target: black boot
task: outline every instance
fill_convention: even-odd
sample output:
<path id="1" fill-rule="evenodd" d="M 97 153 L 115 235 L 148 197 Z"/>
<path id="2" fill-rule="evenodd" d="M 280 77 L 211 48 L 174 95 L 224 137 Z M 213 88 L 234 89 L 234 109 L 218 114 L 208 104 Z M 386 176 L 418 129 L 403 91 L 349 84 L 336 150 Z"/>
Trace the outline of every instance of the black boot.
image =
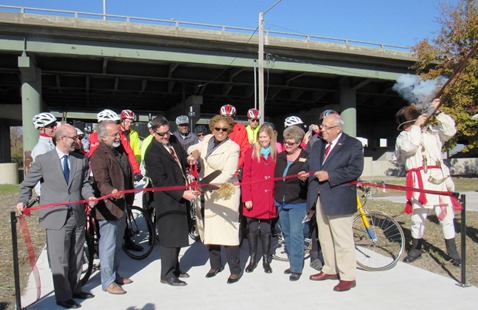
<path id="1" fill-rule="evenodd" d="M 270 249 L 271 245 L 272 235 L 271 233 L 265 233 L 261 232 L 261 242 L 262 246 L 263 262 L 263 266 L 265 273 L 272 273 L 272 269 L 270 265 Z"/>
<path id="2" fill-rule="evenodd" d="M 403 262 L 408 263 L 410 263 L 421 257 L 421 253 L 422 239 L 417 239 L 413 238 L 412 242 L 412 246 L 408 254 L 404 259 Z"/>
<path id="3" fill-rule="evenodd" d="M 445 242 L 448 256 L 451 258 L 451 261 L 454 266 L 460 266 L 461 262 L 461 259 L 458 253 L 455 241 L 455 238 L 450 238 L 452 239 L 445 239 Z"/>
<path id="4" fill-rule="evenodd" d="M 257 253 L 257 248 L 259 233 L 257 230 L 253 232 L 248 231 L 248 239 L 250 258 L 249 264 L 246 268 L 245 271 L 248 273 L 252 273 L 257 266 L 257 257 L 256 259 Z"/>

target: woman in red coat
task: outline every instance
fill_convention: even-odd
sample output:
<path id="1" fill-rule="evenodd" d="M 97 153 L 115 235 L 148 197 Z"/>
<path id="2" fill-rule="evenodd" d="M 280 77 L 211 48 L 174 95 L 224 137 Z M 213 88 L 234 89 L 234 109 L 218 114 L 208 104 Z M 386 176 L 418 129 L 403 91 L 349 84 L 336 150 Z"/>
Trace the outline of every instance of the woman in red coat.
<path id="1" fill-rule="evenodd" d="M 274 201 L 273 191 L 274 185 L 273 179 L 277 153 L 276 148 L 276 140 L 272 124 L 268 123 L 264 123 L 260 128 L 258 135 L 258 139 L 249 150 L 245 153 L 245 158 L 243 170 L 242 188 L 243 214 L 246 220 L 248 231 L 248 238 L 250 257 L 250 261 L 245 271 L 249 273 L 253 271 L 256 267 L 258 262 L 256 256 L 259 236 L 262 244 L 263 266 L 266 273 L 273 273 L 270 264 L 270 249 L 272 237 L 271 230 L 271 220 L 277 217 L 277 211 Z"/>

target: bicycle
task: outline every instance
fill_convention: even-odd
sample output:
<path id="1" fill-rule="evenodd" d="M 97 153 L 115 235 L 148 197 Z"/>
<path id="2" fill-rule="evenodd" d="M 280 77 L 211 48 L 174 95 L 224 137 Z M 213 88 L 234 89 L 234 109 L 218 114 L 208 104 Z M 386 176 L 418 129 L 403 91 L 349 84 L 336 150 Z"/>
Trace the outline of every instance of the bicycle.
<path id="1" fill-rule="evenodd" d="M 151 219 L 154 214 L 154 207 L 152 207 L 152 201 L 146 200 L 148 196 L 142 191 L 135 194 L 135 203 L 140 202 L 142 206 L 126 206 L 125 210 L 126 212 L 126 222 L 127 228 L 125 233 L 129 234 L 125 237 L 130 239 L 136 245 L 140 246 L 141 250 L 136 250 L 134 251 L 130 249 L 123 244 L 123 249 L 128 256 L 134 259 L 143 259 L 150 255 L 154 247 L 156 232 Z M 135 189 L 150 187 L 150 179 L 146 177 L 135 185 Z M 148 201 L 147 205 L 143 204 Z"/>
<path id="2" fill-rule="evenodd" d="M 276 225 L 277 229 L 275 234 L 275 238 L 277 239 L 275 243 L 273 243 L 273 247 L 271 252 L 272 254 L 272 258 L 281 261 L 289 261 L 288 254 L 285 241 L 284 236 L 279 224 Z M 308 258 L 309 255 L 312 248 L 312 242 L 310 237 L 306 236 L 304 238 L 304 260 Z"/>
<path id="3" fill-rule="evenodd" d="M 405 244 L 405 239 L 402 227 L 398 223 L 394 218 L 381 211 L 368 211 L 365 207 L 368 198 L 372 196 L 377 191 L 377 187 L 372 190 L 370 186 L 365 186 L 360 183 L 356 187 L 362 191 L 361 196 L 357 196 L 357 205 L 358 213 L 353 220 L 353 235 L 355 243 L 356 255 L 357 263 L 360 268 L 370 271 L 382 271 L 391 269 L 397 264 L 404 250 Z"/>
<path id="4" fill-rule="evenodd" d="M 89 278 L 94 271 L 99 269 L 99 263 L 95 265 L 94 260 L 97 253 L 97 237 L 98 235 L 96 226 L 94 222 L 94 218 L 90 214 L 90 209 L 87 205 L 85 211 L 87 218 L 87 223 L 85 229 L 85 241 L 83 251 L 82 274 L 81 272 L 80 282 L 82 286 L 86 284 Z M 29 201 L 26 207 L 29 208 L 33 206 L 40 201 L 40 196 L 37 196 Z"/>

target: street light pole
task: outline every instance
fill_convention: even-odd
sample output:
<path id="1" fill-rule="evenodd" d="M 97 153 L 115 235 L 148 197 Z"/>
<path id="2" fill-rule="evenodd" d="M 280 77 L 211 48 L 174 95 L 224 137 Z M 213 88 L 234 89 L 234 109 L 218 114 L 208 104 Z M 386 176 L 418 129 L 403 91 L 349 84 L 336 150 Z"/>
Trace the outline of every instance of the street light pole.
<path id="1" fill-rule="evenodd" d="M 264 19 L 264 15 L 278 4 L 282 0 L 277 0 L 273 5 L 264 12 L 259 12 L 259 25 L 258 29 L 259 33 L 258 64 L 258 88 L 259 110 L 261 115 L 260 120 L 261 125 L 264 121 L 265 111 L 264 112 L 265 107 L 264 88 L 264 40 L 263 33 Z"/>
<path id="2" fill-rule="evenodd" d="M 106 0 L 103 0 L 103 20 L 106 20 Z"/>
<path id="3" fill-rule="evenodd" d="M 260 124 L 264 124 L 264 114 L 265 104 L 264 99 L 265 101 L 264 94 L 264 46 L 263 31 L 264 15 L 261 11 L 259 14 L 259 38 L 258 61 L 258 92 L 260 119 Z"/>

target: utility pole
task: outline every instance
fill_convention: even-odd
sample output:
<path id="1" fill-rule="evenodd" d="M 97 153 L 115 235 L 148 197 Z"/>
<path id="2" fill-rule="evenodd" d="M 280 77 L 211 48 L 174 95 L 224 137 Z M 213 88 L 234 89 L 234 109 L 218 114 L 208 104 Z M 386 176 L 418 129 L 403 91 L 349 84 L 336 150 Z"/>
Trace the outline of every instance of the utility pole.
<path id="1" fill-rule="evenodd" d="M 278 4 L 282 0 L 277 0 L 273 5 L 264 12 L 259 12 L 259 25 L 258 29 L 259 33 L 258 64 L 258 88 L 259 110 L 261 114 L 260 121 L 261 125 L 264 121 L 265 111 L 264 112 L 265 107 L 264 88 L 264 38 L 263 34 L 264 19 L 264 15 Z"/>

